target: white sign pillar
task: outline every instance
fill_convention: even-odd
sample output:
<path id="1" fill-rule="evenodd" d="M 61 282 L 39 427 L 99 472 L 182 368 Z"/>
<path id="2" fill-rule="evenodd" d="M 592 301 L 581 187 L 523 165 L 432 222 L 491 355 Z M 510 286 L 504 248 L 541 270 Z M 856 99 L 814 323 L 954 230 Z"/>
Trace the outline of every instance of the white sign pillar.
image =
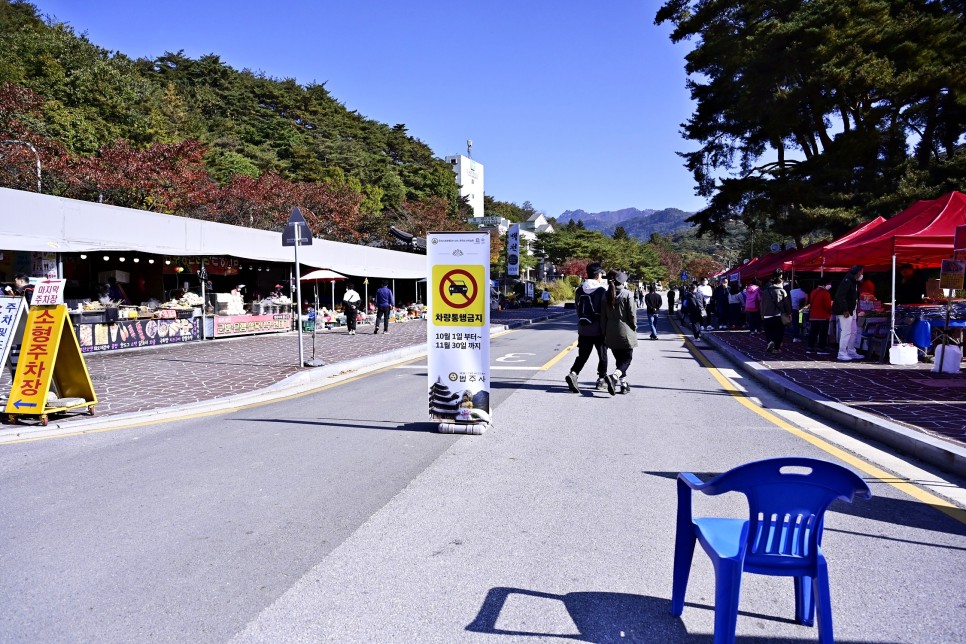
<path id="1" fill-rule="evenodd" d="M 431 419 L 440 422 L 439 431 L 445 433 L 482 434 L 490 425 L 489 318 L 489 282 L 490 238 L 488 232 L 432 232 L 427 235 L 427 302 L 429 309 L 427 329 L 429 414 Z"/>

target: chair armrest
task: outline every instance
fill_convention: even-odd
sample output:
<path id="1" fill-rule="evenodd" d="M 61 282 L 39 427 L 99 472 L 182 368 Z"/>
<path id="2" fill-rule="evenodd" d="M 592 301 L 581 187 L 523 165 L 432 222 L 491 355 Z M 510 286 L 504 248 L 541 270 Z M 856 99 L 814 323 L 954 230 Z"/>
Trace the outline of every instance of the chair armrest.
<path id="1" fill-rule="evenodd" d="M 677 478 L 679 481 L 684 483 L 693 490 L 701 491 L 706 485 L 692 473 L 688 472 L 680 472 Z"/>

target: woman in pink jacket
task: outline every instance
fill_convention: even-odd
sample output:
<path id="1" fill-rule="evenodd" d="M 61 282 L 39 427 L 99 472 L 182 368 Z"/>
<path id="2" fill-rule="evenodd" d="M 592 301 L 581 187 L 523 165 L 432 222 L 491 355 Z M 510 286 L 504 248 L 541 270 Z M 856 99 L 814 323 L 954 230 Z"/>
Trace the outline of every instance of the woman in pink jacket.
<path id="1" fill-rule="evenodd" d="M 745 294 L 745 311 L 747 318 L 750 333 L 759 333 L 761 330 L 761 316 L 760 311 L 761 295 L 758 278 L 753 278 L 750 284 L 746 287 Z"/>

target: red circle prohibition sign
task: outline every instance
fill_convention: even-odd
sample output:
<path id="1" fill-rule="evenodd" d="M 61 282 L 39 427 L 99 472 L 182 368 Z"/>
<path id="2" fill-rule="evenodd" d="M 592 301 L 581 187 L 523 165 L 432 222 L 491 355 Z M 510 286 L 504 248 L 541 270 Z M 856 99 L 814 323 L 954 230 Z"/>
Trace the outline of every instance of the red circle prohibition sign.
<path id="1" fill-rule="evenodd" d="M 469 272 L 463 269 L 454 269 L 443 275 L 439 285 L 439 292 L 440 296 L 445 303 L 451 307 L 457 309 L 463 309 L 469 307 L 475 300 L 479 292 L 478 284 L 474 276 Z M 465 276 L 469 281 L 472 286 L 472 296 L 467 292 L 466 281 L 453 279 L 455 275 Z M 450 298 L 460 295 L 467 301 L 459 303 L 455 302 Z"/>

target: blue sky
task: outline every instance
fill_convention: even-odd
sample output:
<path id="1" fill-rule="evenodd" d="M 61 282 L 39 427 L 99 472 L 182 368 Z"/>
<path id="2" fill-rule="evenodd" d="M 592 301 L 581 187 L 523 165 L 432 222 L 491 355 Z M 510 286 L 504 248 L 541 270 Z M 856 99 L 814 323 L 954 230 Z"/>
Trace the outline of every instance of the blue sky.
<path id="1" fill-rule="evenodd" d="M 473 157 L 485 166 L 485 193 L 499 200 L 531 204 L 551 217 L 573 208 L 593 212 L 630 207 L 700 209 L 705 201 L 694 196 L 693 181 L 675 152 L 695 148 L 678 133 L 693 109 L 685 85 L 684 60 L 689 44 L 674 45 L 668 40 L 669 25 L 654 26 L 658 0 L 608 0 L 597 3 L 574 0 L 482 0 L 470 3 L 437 0 L 289 1 L 209 0 L 146 2 L 135 0 L 33 0 L 41 13 L 68 23 L 99 46 L 135 57 L 153 57 L 180 49 L 193 58 L 213 52 L 230 66 L 306 83 L 323 82 L 334 97 L 364 116 L 392 125 L 402 123 L 440 157 L 465 152 L 467 138 L 473 140 Z"/>

